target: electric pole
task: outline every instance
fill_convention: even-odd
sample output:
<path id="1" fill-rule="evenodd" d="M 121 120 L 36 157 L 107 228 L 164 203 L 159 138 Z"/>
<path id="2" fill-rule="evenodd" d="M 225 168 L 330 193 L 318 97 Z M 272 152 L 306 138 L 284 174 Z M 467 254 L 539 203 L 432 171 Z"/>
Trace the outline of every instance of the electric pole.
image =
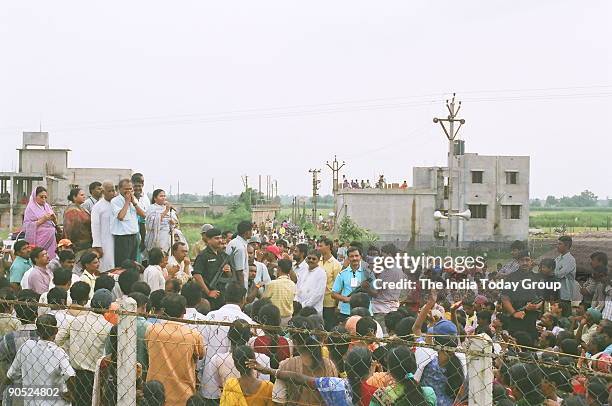
<path id="1" fill-rule="evenodd" d="M 454 92 L 451 100 L 446 100 L 446 106 L 449 112 L 448 118 L 438 118 L 434 117 L 433 122 L 440 124 L 448 140 L 449 149 L 448 156 L 448 180 L 447 184 L 448 192 L 448 201 L 447 214 L 449 226 L 448 225 L 447 244 L 447 253 L 450 257 L 453 229 L 453 217 L 451 216 L 453 203 L 453 191 L 452 187 L 454 154 L 455 139 L 461 127 L 465 122 L 465 120 L 456 118 L 461 106 L 461 102 L 455 102 L 455 94 Z M 455 122 L 459 122 L 459 126 L 455 129 Z M 448 130 L 444 123 L 448 122 Z"/>
<path id="2" fill-rule="evenodd" d="M 310 169 L 309 171 L 312 175 L 313 179 L 312 180 L 312 223 L 317 225 L 317 202 L 318 192 L 320 181 L 318 178 L 318 174 L 322 171 L 319 169 Z"/>
<path id="3" fill-rule="evenodd" d="M 211 181 L 211 189 L 210 196 L 211 194 L 210 203 L 211 206 L 214 205 L 214 178 L 212 178 Z"/>
<path id="4" fill-rule="evenodd" d="M 327 160 L 326 164 L 332 171 L 333 182 L 332 187 L 332 191 L 334 195 L 334 197 L 338 190 L 339 174 L 339 170 L 346 165 L 344 161 L 340 165 L 335 154 L 334 159 L 331 164 Z"/>
<path id="5" fill-rule="evenodd" d="M 251 203 L 251 198 L 250 194 L 248 190 L 248 175 L 244 175 L 240 178 L 242 178 L 242 181 L 245 188 L 245 196 L 248 200 L 248 205 L 250 208 L 252 201 Z"/>

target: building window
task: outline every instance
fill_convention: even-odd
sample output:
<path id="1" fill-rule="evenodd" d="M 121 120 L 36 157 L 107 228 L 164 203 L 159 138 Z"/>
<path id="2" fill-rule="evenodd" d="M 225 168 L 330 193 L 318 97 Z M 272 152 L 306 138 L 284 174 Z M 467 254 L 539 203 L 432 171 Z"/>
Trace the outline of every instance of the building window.
<path id="1" fill-rule="evenodd" d="M 448 187 L 446 184 L 444 187 L 444 198 L 445 200 L 448 199 L 449 195 L 448 190 L 449 192 Z"/>
<path id="2" fill-rule="evenodd" d="M 475 184 L 482 184 L 483 182 L 483 171 L 471 171 L 472 177 L 472 183 Z"/>
<path id="3" fill-rule="evenodd" d="M 521 205 L 502 205 L 502 214 L 504 219 L 520 219 L 521 217 Z"/>
<path id="4" fill-rule="evenodd" d="M 509 171 L 507 172 L 506 173 L 506 184 L 517 184 L 518 182 L 518 172 L 513 171 Z"/>
<path id="5" fill-rule="evenodd" d="M 478 204 L 476 205 L 468 205 L 468 207 L 471 213 L 471 218 L 474 219 L 486 219 L 487 217 L 487 205 Z"/>

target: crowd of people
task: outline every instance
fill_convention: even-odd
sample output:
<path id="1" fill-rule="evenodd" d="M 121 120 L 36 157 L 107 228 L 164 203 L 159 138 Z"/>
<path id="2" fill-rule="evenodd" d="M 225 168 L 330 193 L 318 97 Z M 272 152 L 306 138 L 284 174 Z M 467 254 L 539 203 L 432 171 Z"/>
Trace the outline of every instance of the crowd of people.
<path id="1" fill-rule="evenodd" d="M 465 350 L 474 336 L 489 338 L 494 355 L 493 403 L 500 405 L 606 405 L 608 401 L 612 354 L 612 293 L 606 253 L 593 252 L 589 280 L 578 283 L 570 236 L 558 238 L 558 256 L 535 263 L 521 241 L 512 244 L 512 260 L 497 269 L 475 268 L 462 272 L 437 267 L 409 270 L 394 265 L 377 274 L 371 270 L 375 256 L 395 257 L 398 252 L 394 245 L 364 246 L 359 242 L 312 238 L 286 222 L 257 225 L 243 220 L 230 232 L 205 223 L 201 229 L 201 240 L 189 247 L 177 228 L 178 219 L 163 190 L 155 190 L 150 199 L 143 194 L 144 177 L 139 173 L 114 185 L 110 182 L 92 183 L 88 195 L 81 189 L 71 190 L 60 236 L 43 187 L 34 189 L 24 219 L 25 239 L 14 243 L 14 257 L 0 282 L 0 374 L 4 377 L 2 405 L 22 404 L 24 399 L 14 394 L 17 388 L 58 387 L 58 394 L 44 405 L 116 405 L 118 392 L 119 310 L 124 303 L 135 303 L 138 315 L 136 319 L 137 403 L 144 405 L 385 405 L 467 405 L 470 384 Z M 455 290 L 402 289 L 401 280 L 486 280 L 545 282 L 536 289 L 497 290 L 474 288 Z"/>
<path id="2" fill-rule="evenodd" d="M 349 180 L 344 174 L 341 186 L 344 189 L 368 189 L 372 188 L 371 184 L 369 179 L 366 180 L 352 179 Z M 389 184 L 387 182 L 384 175 L 380 175 L 378 179 L 374 184 L 374 188 L 383 189 L 387 188 Z M 406 179 L 398 186 L 400 189 L 404 189 L 408 188 L 408 185 Z"/>

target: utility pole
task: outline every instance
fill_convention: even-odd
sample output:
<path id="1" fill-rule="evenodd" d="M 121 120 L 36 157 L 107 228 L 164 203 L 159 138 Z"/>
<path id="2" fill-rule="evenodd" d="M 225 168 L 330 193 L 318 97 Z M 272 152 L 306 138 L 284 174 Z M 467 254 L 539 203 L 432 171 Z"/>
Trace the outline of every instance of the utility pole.
<path id="1" fill-rule="evenodd" d="M 456 118 L 461 106 L 461 102 L 455 102 L 455 94 L 454 92 L 451 100 L 446 100 L 446 106 L 449 112 L 448 118 L 438 118 L 434 117 L 433 122 L 440 124 L 448 140 L 449 149 L 448 156 L 448 204 L 447 213 L 449 225 L 448 227 L 447 242 L 447 255 L 451 255 L 451 248 L 453 229 L 453 217 L 451 216 L 453 208 L 453 194 L 452 183 L 453 173 L 454 151 L 455 139 L 461 127 L 465 122 L 465 120 Z M 455 129 L 455 122 L 459 122 L 459 126 Z M 444 123 L 448 122 L 448 130 Z"/>
<path id="2" fill-rule="evenodd" d="M 251 204 L 251 197 L 249 192 L 248 194 L 248 175 L 244 175 L 240 178 L 242 178 L 242 181 L 245 188 L 245 194 L 248 200 L 249 207 Z"/>
<path id="3" fill-rule="evenodd" d="M 335 154 L 334 159 L 331 164 L 327 160 L 326 164 L 332 171 L 332 176 L 333 180 L 332 189 L 333 195 L 335 196 L 338 190 L 339 174 L 339 170 L 346 165 L 344 161 L 340 165 Z"/>
<path id="4" fill-rule="evenodd" d="M 212 178 L 211 181 L 211 192 L 210 205 L 212 206 L 214 203 L 214 178 Z"/>
<path id="5" fill-rule="evenodd" d="M 312 223 L 317 225 L 317 202 L 318 192 L 320 181 L 318 178 L 318 174 L 322 171 L 319 169 L 310 169 L 308 173 L 311 173 L 313 178 L 312 181 Z"/>

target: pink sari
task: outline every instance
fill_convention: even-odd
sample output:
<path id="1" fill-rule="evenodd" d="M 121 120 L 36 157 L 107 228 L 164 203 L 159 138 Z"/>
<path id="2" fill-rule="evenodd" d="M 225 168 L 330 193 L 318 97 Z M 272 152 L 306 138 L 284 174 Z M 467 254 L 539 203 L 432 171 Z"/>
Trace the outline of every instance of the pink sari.
<path id="1" fill-rule="evenodd" d="M 36 189 L 34 188 L 28 204 L 25 211 L 23 225 L 25 232 L 25 238 L 28 243 L 42 248 L 46 250 L 50 259 L 55 258 L 56 244 L 56 233 L 55 224 L 51 221 L 47 221 L 40 225 L 37 225 L 36 222 L 47 213 L 54 213 L 51 207 L 47 202 L 42 206 L 36 203 Z"/>

